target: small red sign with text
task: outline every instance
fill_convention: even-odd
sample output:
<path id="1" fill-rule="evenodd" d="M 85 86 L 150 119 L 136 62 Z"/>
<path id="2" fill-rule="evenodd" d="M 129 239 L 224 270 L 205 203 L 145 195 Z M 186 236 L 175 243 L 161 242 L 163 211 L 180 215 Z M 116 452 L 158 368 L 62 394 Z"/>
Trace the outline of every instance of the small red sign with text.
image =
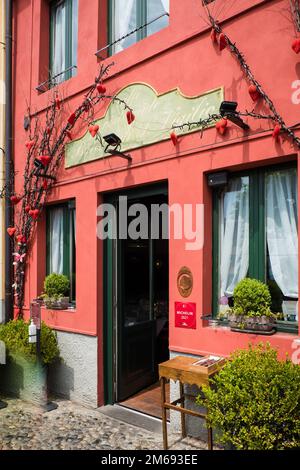
<path id="1" fill-rule="evenodd" d="M 186 302 L 175 302 L 175 327 L 182 328 L 196 329 L 196 303 Z"/>

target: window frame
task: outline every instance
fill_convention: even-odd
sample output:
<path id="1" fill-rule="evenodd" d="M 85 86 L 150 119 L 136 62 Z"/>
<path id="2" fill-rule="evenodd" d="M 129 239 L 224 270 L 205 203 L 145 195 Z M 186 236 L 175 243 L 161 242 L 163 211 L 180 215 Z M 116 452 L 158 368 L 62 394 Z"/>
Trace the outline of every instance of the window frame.
<path id="1" fill-rule="evenodd" d="M 76 59 L 76 63 L 72 64 L 72 55 L 73 33 L 73 0 L 51 0 L 49 7 L 49 17 L 50 15 L 49 28 L 50 28 L 49 35 L 49 80 L 52 81 L 53 77 L 53 49 L 54 27 L 54 16 L 53 12 L 58 5 L 65 3 L 66 7 L 66 21 L 65 44 L 65 49 L 66 53 L 65 62 L 65 70 L 59 71 L 59 75 L 64 77 L 58 83 L 65 81 L 71 78 L 75 75 L 75 71 L 77 67 L 77 56 Z M 77 13 L 77 23 L 78 21 L 78 11 Z M 78 46 L 78 40 L 77 43 Z"/>
<path id="2" fill-rule="evenodd" d="M 265 204 L 265 176 L 268 172 L 272 171 L 296 168 L 298 173 L 297 162 L 294 161 L 281 164 L 260 167 L 239 172 L 233 172 L 228 176 L 232 178 L 245 176 L 249 176 L 249 267 L 248 272 L 249 277 L 257 279 L 266 283 L 267 270 L 266 249 Z M 213 230 L 212 249 L 212 314 L 213 318 L 217 318 L 218 312 L 219 284 L 220 269 L 219 265 L 220 257 L 220 195 L 222 191 L 215 189 L 213 193 L 212 230 Z M 278 321 L 278 331 L 298 334 L 299 315 L 298 320 L 295 325 L 293 321 L 290 325 L 285 321 Z"/>
<path id="3" fill-rule="evenodd" d="M 49 234 L 50 218 L 50 211 L 56 209 L 61 208 L 64 210 L 63 217 L 64 236 L 63 245 L 63 273 L 67 276 L 70 281 L 70 303 L 74 305 L 76 304 L 76 242 L 75 242 L 73 247 L 71 241 L 72 232 L 71 225 L 71 219 L 74 212 L 76 221 L 76 211 L 75 199 L 68 200 L 70 201 L 54 204 L 49 204 L 46 209 L 46 275 L 51 274 L 50 269 L 50 243 L 51 243 Z M 74 236 L 76 240 L 76 222 L 75 223 Z M 72 266 L 73 266 L 75 275 L 73 275 Z M 64 235 L 68 234 L 68 236 Z"/>
<path id="4" fill-rule="evenodd" d="M 119 38 L 115 38 L 115 25 L 114 18 L 115 16 L 114 12 L 115 8 L 115 0 L 108 0 L 108 43 L 111 44 Z M 137 0 L 137 21 L 136 28 L 138 28 L 142 25 L 147 23 L 149 21 L 147 17 L 147 0 Z M 136 33 L 136 42 L 132 46 L 143 39 L 148 37 L 147 25 L 143 28 L 139 29 Z M 111 56 L 122 51 L 115 51 L 115 45 L 111 45 L 108 50 L 109 56 Z M 126 48 L 122 50 L 126 50 Z"/>

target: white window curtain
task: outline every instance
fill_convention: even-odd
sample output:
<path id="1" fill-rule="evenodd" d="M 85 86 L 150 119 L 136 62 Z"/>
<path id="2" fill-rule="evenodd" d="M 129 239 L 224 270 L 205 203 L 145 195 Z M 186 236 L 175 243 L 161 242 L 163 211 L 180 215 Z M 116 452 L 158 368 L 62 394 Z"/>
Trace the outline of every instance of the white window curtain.
<path id="1" fill-rule="evenodd" d="M 266 216 L 267 242 L 269 253 L 272 272 L 275 280 L 285 297 L 298 298 L 298 206 L 297 169 L 290 169 L 269 173 L 266 178 Z"/>
<path id="2" fill-rule="evenodd" d="M 63 274 L 63 254 L 64 246 L 63 242 L 64 238 L 64 208 L 54 208 L 50 210 L 49 219 L 49 238 L 50 242 L 49 263 L 49 272 L 52 273 Z"/>
<path id="3" fill-rule="evenodd" d="M 52 19 L 53 23 L 52 53 L 52 71 L 51 69 L 52 77 L 60 73 L 66 69 L 66 7 L 65 2 L 61 2 L 63 3 L 57 5 L 54 10 Z"/>
<path id="4" fill-rule="evenodd" d="M 72 53 L 71 62 L 70 66 L 76 66 L 77 64 L 77 60 L 78 40 L 78 0 L 72 0 Z M 75 75 L 76 72 L 75 69 L 72 69 L 72 75 Z"/>
<path id="5" fill-rule="evenodd" d="M 118 40 L 123 36 L 136 29 L 137 25 L 137 16 L 136 14 L 137 0 L 114 0 L 114 8 L 113 13 L 114 17 L 113 40 Z M 134 33 L 133 35 L 116 44 L 114 52 L 118 52 L 124 49 L 135 42 L 136 42 L 136 36 Z"/>
<path id="6" fill-rule="evenodd" d="M 164 13 L 169 11 L 169 0 L 148 0 L 147 3 L 147 22 L 148 22 L 158 17 Z M 167 15 L 148 25 L 147 30 L 147 35 L 150 35 L 162 29 L 168 25 L 169 19 Z"/>
<path id="7" fill-rule="evenodd" d="M 227 189 L 223 194 L 221 203 L 220 258 L 220 276 L 221 296 L 220 303 L 224 303 L 224 297 L 231 297 L 235 286 L 240 280 L 246 277 L 249 265 L 249 177 L 239 177 L 231 180 Z"/>

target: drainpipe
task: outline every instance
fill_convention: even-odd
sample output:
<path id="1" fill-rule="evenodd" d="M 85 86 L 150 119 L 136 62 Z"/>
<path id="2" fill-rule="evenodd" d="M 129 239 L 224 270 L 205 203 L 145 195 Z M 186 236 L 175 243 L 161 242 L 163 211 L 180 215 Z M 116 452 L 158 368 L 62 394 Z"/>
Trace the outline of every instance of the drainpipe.
<path id="1" fill-rule="evenodd" d="M 1 191 L 5 183 L 5 39 L 5 0 L 0 0 L 0 189 Z M 0 324 L 5 321 L 5 259 L 4 255 L 5 251 L 5 200 L 0 198 Z"/>
<path id="2" fill-rule="evenodd" d="M 5 171 L 8 194 L 11 194 L 13 183 L 10 176 L 13 170 L 12 149 L 12 0 L 6 0 L 6 30 L 5 41 L 6 45 L 5 64 L 5 80 L 6 88 L 5 95 L 6 111 L 5 134 Z M 13 302 L 12 281 L 13 277 L 12 250 L 11 240 L 6 230 L 13 222 L 13 213 L 11 204 L 6 200 L 5 215 L 5 321 L 8 321 L 13 318 Z"/>

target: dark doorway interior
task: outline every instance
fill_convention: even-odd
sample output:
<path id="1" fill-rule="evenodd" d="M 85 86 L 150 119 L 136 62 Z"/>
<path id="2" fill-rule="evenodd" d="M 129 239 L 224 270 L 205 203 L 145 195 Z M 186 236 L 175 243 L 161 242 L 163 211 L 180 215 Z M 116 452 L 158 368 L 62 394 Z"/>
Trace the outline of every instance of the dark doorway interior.
<path id="1" fill-rule="evenodd" d="M 163 239 L 160 232 L 160 239 L 152 239 L 150 234 L 149 239 L 125 240 L 117 240 L 117 324 L 117 379 L 116 396 L 118 403 L 125 400 L 157 382 L 158 376 L 158 364 L 169 358 L 168 339 L 168 319 L 169 263 L 168 240 Z M 161 195 L 133 198 L 128 203 L 128 207 L 132 204 L 141 203 L 147 206 L 149 217 L 149 228 L 151 224 L 151 205 L 167 203 L 167 195 Z M 129 217 L 128 223 L 132 222 Z"/>

